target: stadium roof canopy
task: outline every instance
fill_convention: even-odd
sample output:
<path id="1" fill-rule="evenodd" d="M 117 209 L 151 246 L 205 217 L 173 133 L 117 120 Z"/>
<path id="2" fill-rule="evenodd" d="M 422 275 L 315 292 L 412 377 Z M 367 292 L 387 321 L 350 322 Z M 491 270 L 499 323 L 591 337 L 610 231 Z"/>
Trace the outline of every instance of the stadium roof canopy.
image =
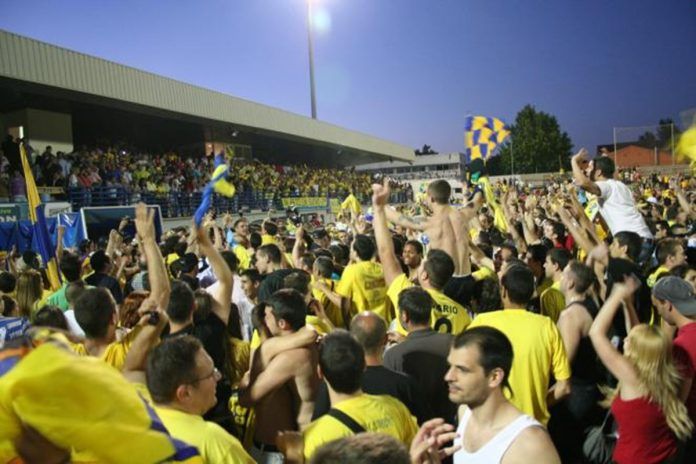
<path id="1" fill-rule="evenodd" d="M 110 136 L 109 129 L 112 125 L 125 127 L 142 132 L 148 127 L 165 137 L 169 134 L 189 134 L 186 142 L 193 144 L 211 140 L 250 145 L 256 158 L 277 163 L 307 163 L 342 166 L 389 160 L 414 160 L 414 150 L 408 147 L 282 110 L 199 87 L 4 31 L 0 29 L 0 113 L 33 108 L 72 114 L 75 143 L 80 143 L 80 132 L 104 130 L 104 137 Z M 129 136 L 129 130 L 121 130 L 122 135 Z"/>

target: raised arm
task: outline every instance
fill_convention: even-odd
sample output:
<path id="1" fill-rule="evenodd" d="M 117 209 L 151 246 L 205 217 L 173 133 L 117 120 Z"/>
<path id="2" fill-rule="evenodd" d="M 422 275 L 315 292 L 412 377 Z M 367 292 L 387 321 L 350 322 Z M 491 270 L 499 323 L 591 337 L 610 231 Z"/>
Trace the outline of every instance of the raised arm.
<path id="1" fill-rule="evenodd" d="M 292 255 L 292 261 L 293 267 L 297 268 L 301 268 L 301 258 L 305 248 L 304 243 L 304 229 L 303 225 L 299 225 L 296 230 L 295 237 L 295 242 L 293 246 Z"/>
<path id="2" fill-rule="evenodd" d="M 169 278 L 166 269 L 165 264 L 155 237 L 154 216 L 154 209 L 148 209 L 144 203 L 138 203 L 135 209 L 135 223 L 137 235 L 146 259 L 151 292 L 150 297 L 155 300 L 159 308 L 165 308 L 168 306 L 171 288 Z"/>
<path id="3" fill-rule="evenodd" d="M 582 167 L 587 164 L 587 152 L 583 147 L 577 154 L 572 157 L 571 162 L 574 180 L 576 185 L 593 194 L 599 196 L 601 192 L 597 184 L 587 177 Z"/>
<path id="4" fill-rule="evenodd" d="M 639 285 L 638 281 L 633 278 L 627 278 L 625 283 L 615 283 L 611 294 L 604 304 L 595 318 L 589 332 L 589 335 L 596 352 L 602 362 L 612 374 L 621 382 L 628 383 L 635 386 L 637 382 L 636 374 L 631 364 L 614 346 L 608 338 L 607 333 L 618 309 L 622 305 L 623 301 L 632 296 L 637 289 Z"/>
<path id="5" fill-rule="evenodd" d="M 412 218 L 398 212 L 394 209 L 390 207 L 385 207 L 383 209 L 386 215 L 386 219 L 391 222 L 395 224 L 415 230 L 424 231 L 426 228 L 426 221 L 418 218 Z M 385 201 L 385 206 L 388 198 L 388 195 Z M 383 186 L 381 187 L 389 189 Z"/>
<path id="6" fill-rule="evenodd" d="M 57 262 L 60 262 L 63 254 L 64 246 L 63 240 L 65 231 L 65 227 L 61 225 L 57 225 L 56 230 L 57 233 L 56 248 L 55 254 Z"/>
<path id="7" fill-rule="evenodd" d="M 233 285 L 233 276 L 232 272 L 220 253 L 211 242 L 207 231 L 201 228 L 196 230 L 197 240 L 202 254 L 206 256 L 219 283 L 217 290 L 213 295 L 214 302 L 212 310 L 226 325 L 228 323 L 231 307 L 231 300 Z"/>
<path id="8" fill-rule="evenodd" d="M 392 238 L 387 225 L 386 203 L 390 193 L 387 180 L 384 185 L 377 184 L 373 184 L 373 194 L 372 198 L 374 214 L 373 225 L 378 252 L 379 257 L 382 264 L 385 279 L 387 288 L 398 277 L 403 273 L 395 252 Z"/>
<path id="9" fill-rule="evenodd" d="M 131 344 L 125 359 L 122 371 L 125 378 L 131 382 L 136 383 L 145 383 L 145 373 L 147 357 L 151 349 L 159 342 L 161 333 L 168 322 L 168 318 L 166 312 L 166 307 L 161 307 L 156 300 L 150 297 L 143 301 L 139 310 L 141 317 L 138 325 L 142 327 Z"/>

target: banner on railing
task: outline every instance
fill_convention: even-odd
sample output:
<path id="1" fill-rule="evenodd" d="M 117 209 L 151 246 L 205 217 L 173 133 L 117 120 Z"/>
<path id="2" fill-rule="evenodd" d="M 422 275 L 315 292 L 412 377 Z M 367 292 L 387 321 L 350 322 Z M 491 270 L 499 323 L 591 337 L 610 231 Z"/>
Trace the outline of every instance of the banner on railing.
<path id="1" fill-rule="evenodd" d="M 281 198 L 281 202 L 284 208 L 297 207 L 299 211 L 310 209 L 325 208 L 327 207 L 327 197 L 287 197 L 285 198 Z"/>
<path id="2" fill-rule="evenodd" d="M 14 204 L 4 204 L 0 206 L 0 222 L 6 222 L 10 223 L 19 221 L 20 217 L 20 211 L 18 206 Z"/>

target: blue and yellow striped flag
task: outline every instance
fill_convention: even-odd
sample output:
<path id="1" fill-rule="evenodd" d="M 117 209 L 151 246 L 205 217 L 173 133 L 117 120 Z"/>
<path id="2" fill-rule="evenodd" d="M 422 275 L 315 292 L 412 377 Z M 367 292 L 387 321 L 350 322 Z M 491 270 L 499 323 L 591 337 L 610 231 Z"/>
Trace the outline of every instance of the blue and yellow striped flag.
<path id="1" fill-rule="evenodd" d="M 33 175 L 24 144 L 22 143 L 20 147 L 21 160 L 25 177 L 30 219 L 33 225 L 33 243 L 36 247 L 36 250 L 40 255 L 47 270 L 47 276 L 53 292 L 61 288 L 61 281 L 56 260 L 54 248 L 51 241 L 47 226 L 44 212 Z"/>
<path id="2" fill-rule="evenodd" d="M 482 159 L 486 161 L 493 156 L 494 149 L 500 144 L 510 135 L 510 131 L 503 121 L 497 118 L 481 116 L 468 116 L 465 122 L 465 140 L 466 154 L 469 162 L 476 159 Z"/>

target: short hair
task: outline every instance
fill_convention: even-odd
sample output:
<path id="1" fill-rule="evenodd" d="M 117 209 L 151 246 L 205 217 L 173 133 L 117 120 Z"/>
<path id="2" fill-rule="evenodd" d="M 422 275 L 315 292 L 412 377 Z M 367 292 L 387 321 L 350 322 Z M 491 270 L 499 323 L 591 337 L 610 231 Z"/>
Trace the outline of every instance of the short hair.
<path id="1" fill-rule="evenodd" d="M 253 249 L 257 250 L 261 247 L 262 241 L 261 235 L 260 234 L 256 232 L 252 232 L 249 236 L 249 242 Z"/>
<path id="2" fill-rule="evenodd" d="M 95 273 L 99 273 L 105 270 L 108 266 L 111 260 L 109 256 L 102 250 L 97 250 L 91 255 L 90 260 L 90 264 Z"/>
<path id="3" fill-rule="evenodd" d="M 366 235 L 360 234 L 355 236 L 352 246 L 359 258 L 363 261 L 367 261 L 371 260 L 374 256 L 376 251 L 376 246 L 374 241 Z"/>
<path id="4" fill-rule="evenodd" d="M 105 288 L 98 287 L 85 290 L 81 296 L 76 301 L 74 307 L 74 312 L 76 320 L 88 338 L 102 338 L 106 336 L 116 310 L 114 302 L 109 290 Z"/>
<path id="5" fill-rule="evenodd" d="M 188 321 L 194 311 L 195 301 L 193 291 L 188 284 L 181 280 L 176 279 L 171 281 L 171 290 L 170 297 L 166 312 L 171 321 L 177 323 L 184 323 Z"/>
<path id="6" fill-rule="evenodd" d="M 76 255 L 65 250 L 61 258 L 59 266 L 61 272 L 65 277 L 68 282 L 73 282 L 79 280 L 81 275 L 82 269 L 80 258 Z"/>
<path id="7" fill-rule="evenodd" d="M 399 293 L 398 300 L 398 309 L 406 314 L 411 322 L 418 325 L 429 324 L 431 319 L 432 307 L 434 303 L 432 298 L 427 291 L 420 287 L 411 287 L 403 290 Z"/>
<path id="8" fill-rule="evenodd" d="M 666 238 L 657 243 L 656 252 L 655 252 L 657 260 L 660 265 L 664 264 L 669 256 L 674 256 L 677 252 L 680 247 L 683 247 L 682 241 L 680 239 L 670 238 Z"/>
<path id="9" fill-rule="evenodd" d="M 499 368 L 503 371 L 504 375 L 502 387 L 510 389 L 509 380 L 509 376 L 514 356 L 513 348 L 512 344 L 506 335 L 498 329 L 487 326 L 479 326 L 464 331 L 455 337 L 452 345 L 453 349 L 463 348 L 473 344 L 477 346 L 479 353 L 479 365 L 481 365 L 486 375 L 490 373 L 493 369 Z"/>
<path id="10" fill-rule="evenodd" d="M 448 204 L 450 199 L 451 191 L 451 187 L 449 183 L 445 180 L 440 179 L 432 182 L 428 185 L 427 191 L 428 195 L 432 198 L 435 203 L 440 204 Z"/>
<path id="11" fill-rule="evenodd" d="M 416 249 L 416 252 L 421 255 L 423 255 L 424 251 L 424 250 L 423 246 L 421 242 L 417 240 L 409 240 L 405 242 L 404 247 L 404 248 L 407 246 L 411 246 Z"/>
<path id="12" fill-rule="evenodd" d="M 69 283 L 66 287 L 65 293 L 65 297 L 67 301 L 69 306 L 74 306 L 75 303 L 86 290 L 87 289 L 86 285 L 83 280 L 79 280 L 74 282 Z"/>
<path id="13" fill-rule="evenodd" d="M 33 326 L 50 327 L 67 331 L 69 330 L 68 323 L 61 309 L 52 305 L 45 305 L 34 314 L 32 322 Z"/>
<path id="14" fill-rule="evenodd" d="M 634 262 L 638 261 L 640 254 L 643 240 L 637 233 L 630 231 L 621 231 L 614 235 L 612 239 L 616 240 L 619 246 L 627 248 L 627 256 Z"/>
<path id="15" fill-rule="evenodd" d="M 549 251 L 547 255 L 551 262 L 557 265 L 561 271 L 566 267 L 568 263 L 571 259 L 571 255 L 569 251 L 564 248 L 554 248 Z"/>
<path id="16" fill-rule="evenodd" d="M 351 336 L 349 332 L 342 329 L 337 329 L 324 337 L 319 349 L 319 363 L 322 374 L 333 390 L 339 393 L 351 394 L 357 391 L 361 386 L 365 367 L 364 350 L 357 340 Z"/>
<path id="17" fill-rule="evenodd" d="M 295 290 L 302 295 L 306 295 L 309 291 L 309 287 L 311 280 L 310 274 L 302 270 L 296 269 L 284 277 L 283 282 L 283 288 Z"/>
<path id="18" fill-rule="evenodd" d="M 230 270 L 234 273 L 238 271 L 239 260 L 233 251 L 229 250 L 224 250 L 220 252 L 220 253 Z"/>
<path id="19" fill-rule="evenodd" d="M 685 279 L 688 272 L 692 270 L 696 270 L 694 266 L 687 263 L 687 264 L 680 265 L 675 267 L 671 269 L 670 274 L 674 276 L 681 277 L 679 278 Z"/>
<path id="20" fill-rule="evenodd" d="M 657 233 L 657 227 L 658 225 L 667 232 L 667 236 L 671 236 L 671 230 L 668 221 L 664 220 L 659 220 L 654 223 L 654 230 L 653 232 Z"/>
<path id="21" fill-rule="evenodd" d="M 254 268 L 250 268 L 245 270 L 240 273 L 240 277 L 246 277 L 251 281 L 255 283 L 259 283 L 262 281 L 262 277 L 258 270 Z"/>
<path id="22" fill-rule="evenodd" d="M 537 262 L 542 264 L 545 262 L 548 250 L 544 245 L 538 244 L 532 244 L 527 249 L 527 253 L 531 259 Z"/>
<path id="23" fill-rule="evenodd" d="M 191 335 L 184 335 L 166 339 L 152 350 L 148 355 L 146 367 L 146 383 L 152 399 L 157 403 L 170 403 L 175 399 L 178 386 L 196 383 L 196 355 L 203 347 L 200 341 Z"/>
<path id="24" fill-rule="evenodd" d="M 315 259 L 315 255 L 310 252 L 306 252 L 301 255 L 300 260 L 303 266 L 308 267 L 306 268 L 312 269 Z"/>
<path id="25" fill-rule="evenodd" d="M 276 264 L 280 264 L 282 255 L 280 250 L 278 246 L 274 244 L 267 244 L 259 247 L 256 252 L 261 254 L 267 257 L 272 263 Z"/>
<path id="26" fill-rule="evenodd" d="M 600 156 L 595 158 L 594 159 L 594 168 L 600 170 L 605 178 L 611 179 L 614 175 L 615 171 L 615 164 L 613 160 L 607 156 Z"/>
<path id="27" fill-rule="evenodd" d="M 233 225 L 233 229 L 236 229 L 240 223 L 245 222 L 249 222 L 247 218 L 243 217 L 241 217 L 234 221 Z"/>
<path id="28" fill-rule="evenodd" d="M 278 234 L 278 227 L 276 223 L 269 221 L 267 221 L 263 223 L 262 227 L 265 233 L 269 235 L 274 236 Z"/>
<path id="29" fill-rule="evenodd" d="M 303 295 L 292 289 L 282 289 L 275 292 L 271 297 L 266 300 L 265 306 L 270 307 L 273 314 L 276 320 L 284 320 L 290 324 L 291 328 L 295 331 L 305 326 L 305 320 L 307 313 L 307 307 Z"/>
<path id="30" fill-rule="evenodd" d="M 318 448 L 310 459 L 309 464 L 409 464 L 410 460 L 408 452 L 403 444 L 393 437 L 383 433 L 360 433 L 329 442 Z"/>
<path id="31" fill-rule="evenodd" d="M 17 280 L 15 276 L 11 273 L 3 270 L 0 274 L 0 292 L 5 293 L 11 293 L 15 291 L 16 287 Z"/>
<path id="32" fill-rule="evenodd" d="M 333 262 L 330 258 L 324 256 L 320 256 L 315 259 L 314 263 L 314 267 L 315 267 L 319 275 L 324 278 L 331 278 L 334 271 L 334 267 Z"/>
<path id="33" fill-rule="evenodd" d="M 444 288 L 448 281 L 453 275 L 455 268 L 454 262 L 451 256 L 442 250 L 437 249 L 433 249 L 428 252 L 427 258 L 424 264 L 424 269 L 427 274 L 432 286 L 438 290 Z"/>
<path id="34" fill-rule="evenodd" d="M 595 276 L 591 268 L 575 260 L 571 260 L 568 265 L 571 273 L 573 282 L 575 286 L 575 291 L 580 294 L 583 294 L 588 291 L 595 281 Z"/>
<path id="35" fill-rule="evenodd" d="M 387 331 L 387 325 L 383 318 L 373 312 L 367 312 L 356 315 L 352 320 L 350 324 L 350 333 L 360 344 L 367 354 L 375 354 L 384 347 Z M 366 321 L 367 317 L 371 320 Z"/>
<path id="36" fill-rule="evenodd" d="M 514 303 L 526 306 L 533 296 L 535 289 L 535 282 L 534 275 L 530 269 L 526 266 L 518 265 L 513 265 L 507 269 L 501 280 L 501 285 L 507 292 L 509 300 Z"/>
<path id="37" fill-rule="evenodd" d="M 15 311 L 17 307 L 17 302 L 12 298 L 7 295 L 1 295 L 2 306 L 2 310 L 1 308 L 0 313 L 3 316 L 8 317 L 12 316 Z"/>
<path id="38" fill-rule="evenodd" d="M 551 221 L 551 225 L 553 232 L 553 234 L 557 235 L 560 238 L 564 238 L 566 234 L 566 229 L 563 223 L 555 221 Z"/>

